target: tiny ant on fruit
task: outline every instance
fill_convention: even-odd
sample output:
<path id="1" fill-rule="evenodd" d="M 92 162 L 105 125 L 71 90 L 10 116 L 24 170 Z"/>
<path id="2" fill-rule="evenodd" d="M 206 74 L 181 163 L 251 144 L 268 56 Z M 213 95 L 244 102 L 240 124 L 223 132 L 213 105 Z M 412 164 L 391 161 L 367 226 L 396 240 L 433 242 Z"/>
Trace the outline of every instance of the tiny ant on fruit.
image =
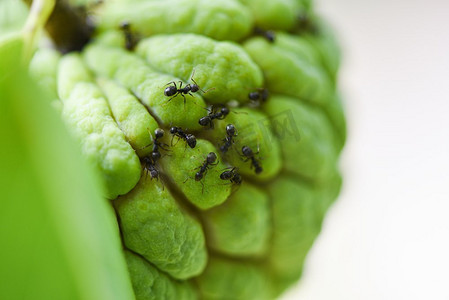
<path id="1" fill-rule="evenodd" d="M 182 128 L 178 127 L 171 127 L 170 129 L 170 133 L 174 136 L 172 137 L 176 136 L 186 141 L 187 145 L 191 148 L 194 148 L 196 145 L 196 139 L 194 135 L 192 134 L 188 134 L 183 131 Z M 173 138 L 172 141 L 173 143 Z"/>
<path id="2" fill-rule="evenodd" d="M 256 159 L 252 150 L 249 146 L 243 146 L 242 149 L 243 156 L 247 158 L 246 159 L 245 162 L 249 160 L 251 160 L 251 167 L 254 167 L 256 175 L 262 172 L 263 170 L 262 166 L 261 166 L 259 161 Z"/>
<path id="3" fill-rule="evenodd" d="M 258 88 L 257 91 L 251 92 L 248 94 L 248 98 L 252 101 L 257 102 L 264 102 L 268 99 L 269 95 L 269 93 L 267 89 L 265 88 Z"/>
<path id="4" fill-rule="evenodd" d="M 208 110 L 208 115 L 203 117 L 199 119 L 199 124 L 202 126 L 208 126 L 211 128 L 215 127 L 214 126 L 213 121 L 214 119 L 221 120 L 223 119 L 229 114 L 230 110 L 226 107 L 222 107 L 219 111 L 215 110 L 213 106 L 211 106 Z"/>
<path id="5" fill-rule="evenodd" d="M 262 36 L 271 43 L 274 43 L 276 35 L 276 33 L 274 31 L 270 30 L 264 30 L 258 27 L 255 28 L 255 33 L 261 36 Z"/>
<path id="6" fill-rule="evenodd" d="M 195 96 L 191 93 L 195 93 L 199 91 L 203 93 L 207 93 L 210 89 L 206 91 L 202 90 L 193 78 L 194 74 L 195 74 L 195 70 L 194 69 L 192 75 L 190 79 L 193 83 L 194 84 L 186 84 L 183 88 L 183 82 L 179 80 L 179 89 L 177 85 L 174 81 L 168 83 L 169 86 L 164 89 L 164 95 L 168 97 L 172 97 L 167 101 L 170 101 L 178 95 L 181 95 L 184 99 L 184 106 L 186 102 L 186 98 L 185 95 L 189 95 L 193 97 Z"/>
<path id="7" fill-rule="evenodd" d="M 153 146 L 152 150 L 151 155 L 153 162 L 155 162 L 161 158 L 161 154 L 159 150 L 159 148 L 164 150 L 167 151 L 169 150 L 165 148 L 165 147 L 169 146 L 161 142 L 158 140 L 164 136 L 164 130 L 159 128 L 158 127 L 155 131 L 155 138 L 153 142 Z"/>
<path id="8" fill-rule="evenodd" d="M 241 176 L 237 171 L 238 169 L 235 167 L 234 167 L 230 170 L 224 171 L 224 172 L 220 174 L 220 179 L 225 180 L 230 180 L 230 182 L 235 184 L 240 185 L 242 181 L 242 177 Z"/>
<path id="9" fill-rule="evenodd" d="M 141 161 L 143 164 L 143 166 L 147 176 L 149 172 L 151 179 L 155 178 L 158 179 L 159 177 L 159 172 L 156 167 L 154 162 L 151 157 L 147 156 L 141 159 Z"/>
<path id="10" fill-rule="evenodd" d="M 203 163 L 199 168 L 200 169 L 195 175 L 195 179 L 196 181 L 200 181 L 206 173 L 210 166 L 214 166 L 218 164 L 218 162 L 216 162 L 217 158 L 217 156 L 214 152 L 210 152 L 207 156 L 205 161 Z"/>
<path id="11" fill-rule="evenodd" d="M 200 181 L 202 185 L 202 194 L 204 191 L 204 185 L 202 181 L 201 181 L 206 174 L 208 169 L 212 166 L 216 166 L 218 163 L 217 159 L 217 155 L 213 152 L 209 152 L 205 160 L 199 168 L 198 166 L 199 171 L 195 174 L 195 181 Z"/>
<path id="12" fill-rule="evenodd" d="M 131 26 L 129 22 L 125 21 L 120 24 L 120 28 L 123 32 L 125 37 L 125 48 L 130 51 L 134 49 L 138 42 L 138 40 L 135 35 L 132 34 L 131 30 Z"/>
<path id="13" fill-rule="evenodd" d="M 227 136 L 222 140 L 223 144 L 220 146 L 220 150 L 222 153 L 226 153 L 235 141 L 234 142 L 234 137 L 236 137 L 237 136 L 235 126 L 231 124 L 228 124 L 226 127 L 226 132 Z"/>

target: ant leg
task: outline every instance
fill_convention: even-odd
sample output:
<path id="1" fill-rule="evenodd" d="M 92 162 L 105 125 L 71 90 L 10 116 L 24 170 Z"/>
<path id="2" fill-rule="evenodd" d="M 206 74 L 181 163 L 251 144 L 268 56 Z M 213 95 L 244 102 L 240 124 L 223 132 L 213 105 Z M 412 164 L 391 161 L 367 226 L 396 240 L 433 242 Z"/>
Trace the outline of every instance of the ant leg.
<path id="1" fill-rule="evenodd" d="M 202 184 L 202 194 L 204 194 L 204 184 L 201 179 L 200 183 Z"/>
<path id="2" fill-rule="evenodd" d="M 151 146 L 153 144 L 151 143 L 141 148 L 137 149 L 138 150 L 143 150 Z"/>
<path id="3" fill-rule="evenodd" d="M 183 104 L 184 102 L 184 109 L 185 111 L 186 99 L 185 95 L 181 93 L 182 97 L 183 95 L 184 100 Z"/>
<path id="4" fill-rule="evenodd" d="M 164 106 L 170 103 L 170 102 L 173 98 L 178 97 L 176 96 L 180 93 L 178 91 L 176 94 L 169 99 L 163 104 L 160 106 Z"/>
<path id="5" fill-rule="evenodd" d="M 193 78 L 196 70 L 196 68 L 193 68 L 193 70 L 190 80 L 194 82 L 196 85 L 196 83 Z"/>
<path id="6" fill-rule="evenodd" d="M 174 85 L 176 89 L 178 89 L 176 83 L 173 81 L 168 83 L 164 86 L 170 85 L 168 84 L 173 84 Z"/>
<path id="7" fill-rule="evenodd" d="M 214 87 L 210 88 L 205 91 L 201 89 L 199 90 L 204 94 L 206 94 L 208 92 L 216 89 L 217 88 Z"/>
<path id="8" fill-rule="evenodd" d="M 175 146 L 176 146 L 180 139 L 179 136 L 175 144 L 174 145 Z M 173 141 L 173 138 L 172 139 Z M 173 146 L 173 145 L 172 145 L 172 146 Z"/>
<path id="9" fill-rule="evenodd" d="M 164 143 L 160 143 L 158 146 L 165 151 L 172 151 L 166 147 L 168 147 L 170 146 Z"/>

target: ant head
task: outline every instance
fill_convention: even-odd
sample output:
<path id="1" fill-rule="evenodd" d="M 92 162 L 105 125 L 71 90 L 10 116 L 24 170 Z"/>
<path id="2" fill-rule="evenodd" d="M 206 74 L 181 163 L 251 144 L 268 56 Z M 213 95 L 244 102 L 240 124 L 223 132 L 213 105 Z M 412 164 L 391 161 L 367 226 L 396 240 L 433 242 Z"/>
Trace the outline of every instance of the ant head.
<path id="1" fill-rule="evenodd" d="M 201 126 L 205 126 L 209 125 L 210 121 L 210 118 L 206 116 L 207 117 L 203 117 L 199 119 L 199 123 Z"/>
<path id="2" fill-rule="evenodd" d="M 160 152 L 156 151 L 158 152 L 152 152 L 151 155 L 152 161 L 156 162 L 158 160 L 162 157 L 161 156 Z"/>
<path id="3" fill-rule="evenodd" d="M 260 166 L 258 166 L 255 168 L 255 172 L 256 174 L 260 174 L 263 170 L 264 169 Z"/>
<path id="4" fill-rule="evenodd" d="M 170 130 L 171 135 L 172 134 L 176 134 L 177 132 L 177 127 L 171 127 Z"/>
<path id="5" fill-rule="evenodd" d="M 207 156 L 207 160 L 206 158 L 208 164 L 211 164 L 215 162 L 217 158 L 217 156 L 214 152 L 210 152 Z"/>
<path id="6" fill-rule="evenodd" d="M 228 136 L 234 136 L 235 134 L 235 130 L 236 132 L 235 126 L 232 124 L 228 124 L 226 127 L 226 132 Z"/>
<path id="7" fill-rule="evenodd" d="M 195 175 L 195 179 L 196 181 L 200 181 L 203 177 L 203 173 L 199 172 L 198 171 Z"/>
<path id="8" fill-rule="evenodd" d="M 228 115 L 230 111 L 229 108 L 225 107 L 222 107 L 221 110 L 222 115 L 224 116 Z"/>
<path id="9" fill-rule="evenodd" d="M 228 180 L 232 178 L 233 176 L 232 171 L 228 170 L 229 171 L 224 171 L 224 172 L 220 174 L 220 179 L 224 180 Z"/>
<path id="10" fill-rule="evenodd" d="M 190 91 L 193 93 L 197 92 L 199 90 L 199 86 L 197 84 L 194 84 L 190 85 Z"/>
<path id="11" fill-rule="evenodd" d="M 176 94 L 177 92 L 177 88 L 175 86 L 171 85 L 171 86 L 166 87 L 164 91 L 164 95 L 167 96 L 172 96 Z"/>
<path id="12" fill-rule="evenodd" d="M 243 146 L 242 148 L 242 152 L 244 156 L 249 157 L 253 156 L 253 152 L 251 148 L 248 146 Z"/>
<path id="13" fill-rule="evenodd" d="M 196 140 L 195 136 L 191 134 L 187 134 L 186 137 L 186 141 L 190 148 L 194 148 L 196 145 Z"/>
<path id="14" fill-rule="evenodd" d="M 161 138 L 162 138 L 164 134 L 164 130 L 160 128 L 157 128 L 155 131 L 155 135 L 156 139 Z"/>
<path id="15" fill-rule="evenodd" d="M 248 94 L 248 98 L 251 100 L 255 101 L 259 99 L 260 97 L 260 96 L 259 92 L 252 92 Z"/>

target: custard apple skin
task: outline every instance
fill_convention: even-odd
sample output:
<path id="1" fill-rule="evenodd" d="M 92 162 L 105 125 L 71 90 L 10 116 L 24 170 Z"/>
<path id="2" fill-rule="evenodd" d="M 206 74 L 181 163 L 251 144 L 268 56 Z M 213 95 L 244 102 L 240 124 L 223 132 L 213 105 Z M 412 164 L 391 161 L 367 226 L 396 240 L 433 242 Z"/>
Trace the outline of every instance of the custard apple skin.
<path id="1" fill-rule="evenodd" d="M 337 84 L 340 50 L 330 27 L 315 14 L 311 1 L 289 0 L 131 0 L 104 2 L 94 8 L 96 30 L 92 39 L 81 52 L 62 55 L 45 47 L 38 50 L 31 61 L 30 70 L 36 80 L 51 96 L 64 121 L 81 146 L 81 151 L 102 177 L 104 194 L 116 212 L 128 268 L 136 299 L 275 299 L 300 278 L 306 256 L 319 232 L 326 211 L 337 197 L 342 183 L 337 162 L 346 139 L 346 124 Z M 217 112 L 226 104 L 230 113 L 212 120 L 213 126 L 201 126 L 199 119 Z M 170 129 L 175 126 L 196 137 L 196 147 L 188 147 L 185 137 L 171 135 Z M 242 183 L 219 178 L 226 171 L 241 175 Z M 132 49 L 127 49 L 127 39 L 131 35 L 140 41 Z M 213 151 L 218 159 L 212 164 L 206 164 L 206 156 Z M 177 92 L 172 98 L 163 93 L 170 86 L 176 86 Z M 237 129 L 230 141 L 226 131 L 230 123 Z M 259 101 L 250 100 L 249 93 L 259 92 Z M 253 156 L 244 156 L 243 147 L 252 148 Z M 123 21 L 129 24 L 129 33 L 119 29 Z M 164 135 L 157 138 L 154 133 L 157 128 L 164 129 Z M 149 159 L 155 150 L 161 154 L 159 159 Z M 219 150 L 229 140 L 227 152 Z M 194 84 L 199 86 L 198 92 L 191 89 Z M 178 92 L 187 87 L 187 93 Z M 267 90 L 268 97 L 261 96 Z M 258 164 L 262 172 L 256 172 Z"/>

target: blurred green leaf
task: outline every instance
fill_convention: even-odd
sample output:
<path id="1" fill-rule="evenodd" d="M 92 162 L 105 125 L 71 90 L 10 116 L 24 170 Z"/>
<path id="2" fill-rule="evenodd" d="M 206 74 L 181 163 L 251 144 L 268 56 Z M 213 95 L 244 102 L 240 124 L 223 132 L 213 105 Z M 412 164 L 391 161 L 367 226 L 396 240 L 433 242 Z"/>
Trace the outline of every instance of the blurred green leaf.
<path id="1" fill-rule="evenodd" d="M 101 197 L 98 180 L 83 160 L 76 143 L 71 140 L 62 122 L 20 64 L 23 43 L 20 37 L 0 41 L 0 138 L 1 142 L 0 153 L 0 299 L 134 299 L 130 281 L 123 255 L 114 213 L 109 203 Z"/>

